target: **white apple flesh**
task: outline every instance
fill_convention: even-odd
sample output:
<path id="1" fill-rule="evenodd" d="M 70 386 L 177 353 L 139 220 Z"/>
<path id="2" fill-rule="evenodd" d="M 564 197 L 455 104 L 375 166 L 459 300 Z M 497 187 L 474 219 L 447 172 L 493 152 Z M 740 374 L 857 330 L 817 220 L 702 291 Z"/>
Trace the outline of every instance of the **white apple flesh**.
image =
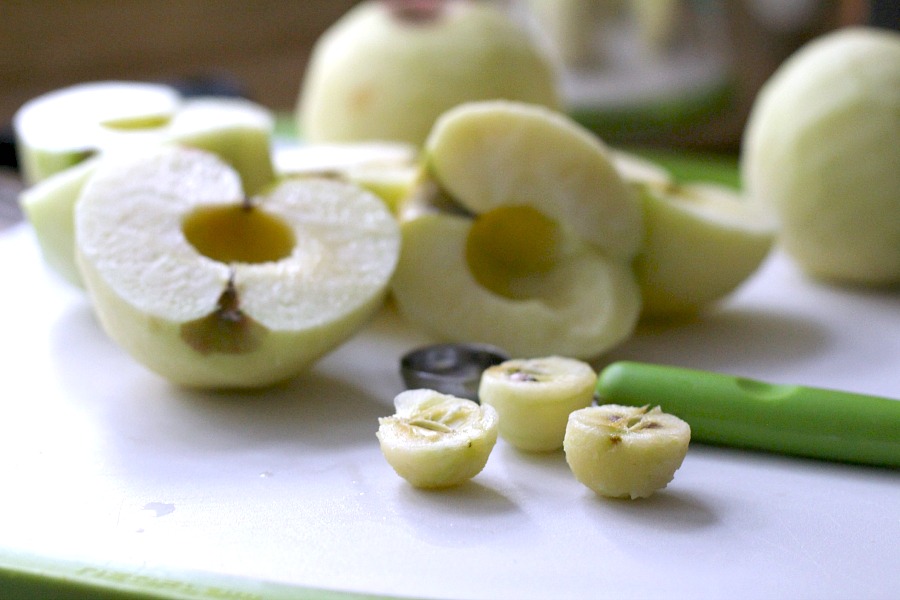
<path id="1" fill-rule="evenodd" d="M 781 221 L 780 243 L 810 276 L 834 282 L 869 285 L 894 285 L 900 282 L 900 33 L 892 30 L 856 27 L 838 30 L 810 42 L 787 60 L 764 86 L 753 105 L 743 141 L 741 171 L 748 194 L 773 206 Z"/>
<path id="2" fill-rule="evenodd" d="M 376 196 L 348 183 L 322 179 L 283 182 L 259 197 L 245 198 L 237 172 L 210 152 L 165 146 L 139 157 L 105 161 L 86 185 L 75 210 L 77 260 L 101 324 L 110 337 L 148 368 L 179 385 L 207 388 L 251 388 L 272 384 L 295 376 L 353 334 L 381 305 L 400 250 L 397 222 Z"/>
<path id="3" fill-rule="evenodd" d="M 360 3 L 331 27 L 315 44 L 298 100 L 297 118 L 301 137 L 313 143 L 373 140 L 399 141 L 421 146 L 437 117 L 452 106 L 468 101 L 502 98 L 559 107 L 555 69 L 530 34 L 501 9 L 489 3 L 462 0 L 368 1 Z"/>

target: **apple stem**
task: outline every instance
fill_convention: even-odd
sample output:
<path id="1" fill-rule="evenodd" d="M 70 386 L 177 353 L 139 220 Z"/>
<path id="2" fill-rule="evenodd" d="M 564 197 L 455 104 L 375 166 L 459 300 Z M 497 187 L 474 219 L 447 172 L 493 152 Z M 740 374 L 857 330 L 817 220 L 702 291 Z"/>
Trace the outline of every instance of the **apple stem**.
<path id="1" fill-rule="evenodd" d="M 217 312 L 220 319 L 230 322 L 240 322 L 243 318 L 243 314 L 239 307 L 239 299 L 234 281 L 235 271 L 232 267 L 230 272 L 228 281 L 225 289 L 218 300 Z"/>
<path id="2" fill-rule="evenodd" d="M 419 24 L 432 22 L 440 18 L 450 0 L 381 0 L 390 12 L 394 18 L 404 23 Z"/>

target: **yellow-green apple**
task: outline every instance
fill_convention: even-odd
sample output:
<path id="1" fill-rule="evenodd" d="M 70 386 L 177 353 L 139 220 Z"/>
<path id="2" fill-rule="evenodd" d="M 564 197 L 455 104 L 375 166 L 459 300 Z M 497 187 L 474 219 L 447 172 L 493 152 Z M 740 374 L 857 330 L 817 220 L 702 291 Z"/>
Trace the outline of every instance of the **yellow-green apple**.
<path id="1" fill-rule="evenodd" d="M 301 136 L 311 142 L 378 140 L 401 141 L 421 146 L 436 118 L 447 109 L 466 101 L 502 98 L 559 107 L 556 70 L 530 32 L 507 12 L 490 3 L 467 0 L 370 0 L 360 3 L 333 25 L 315 44 L 298 99 L 297 118 Z"/>
<path id="2" fill-rule="evenodd" d="M 629 263 L 640 246 L 642 229 L 640 204 L 632 188 L 618 174 L 603 143 L 568 117 L 539 106 L 503 101 L 487 101 L 461 104 L 440 117 L 426 143 L 424 159 L 429 175 L 401 210 L 403 246 L 392 288 L 397 307 L 410 321 L 439 338 L 493 343 L 515 356 L 530 357 L 557 354 L 579 358 L 596 356 L 631 335 L 640 310 L 639 290 Z"/>
<path id="3" fill-rule="evenodd" d="M 886 29 L 851 27 L 826 34 L 808 43 L 787 60 L 765 84 L 754 102 L 743 139 L 741 170 L 744 184 L 750 195 L 773 206 L 780 219 L 780 242 L 806 273 L 828 281 L 868 285 L 895 285 L 900 283 L 900 33 Z"/>
<path id="4" fill-rule="evenodd" d="M 636 185 L 643 203 L 645 231 L 643 249 L 633 263 L 643 298 L 642 318 L 672 318 L 696 313 L 732 292 L 760 267 L 773 245 L 776 229 L 774 221 L 769 211 L 755 202 L 749 201 L 734 189 L 715 183 L 660 183 L 655 181 Z"/>
<path id="5" fill-rule="evenodd" d="M 185 145 L 214 152 L 239 171 L 246 194 L 254 194 L 273 181 L 274 173 L 271 156 L 272 116 L 268 110 L 257 104 L 242 99 L 224 98 L 195 98 L 181 101 L 163 124 L 158 124 L 150 130 L 131 130 L 117 133 L 115 143 L 107 141 L 93 150 L 94 154 L 81 163 L 57 172 L 24 190 L 20 196 L 20 204 L 34 231 L 46 263 L 65 279 L 79 286 L 81 282 L 74 258 L 73 208 L 84 184 L 105 156 L 141 151 L 146 146 L 165 144 Z M 94 88 L 79 88 L 83 94 L 93 96 L 109 89 L 106 83 L 97 83 Z M 52 114 L 52 104 L 48 99 L 39 110 L 43 113 Z M 125 93 L 129 88 L 123 83 L 117 83 L 113 89 Z M 66 111 L 66 101 L 55 105 L 57 111 Z M 144 84 L 135 83 L 135 95 L 144 88 Z M 110 98 L 118 97 L 116 92 Z"/>
<path id="6" fill-rule="evenodd" d="M 237 172 L 211 152 L 163 145 L 145 153 L 103 161 L 85 185 L 75 209 L 76 258 L 99 321 L 109 336 L 145 366 L 178 385 L 208 388 L 248 388 L 268 385 L 295 376 L 353 334 L 381 305 L 399 254 L 400 238 L 397 222 L 378 197 L 350 183 L 320 178 L 281 181 L 257 196 L 245 195 Z"/>

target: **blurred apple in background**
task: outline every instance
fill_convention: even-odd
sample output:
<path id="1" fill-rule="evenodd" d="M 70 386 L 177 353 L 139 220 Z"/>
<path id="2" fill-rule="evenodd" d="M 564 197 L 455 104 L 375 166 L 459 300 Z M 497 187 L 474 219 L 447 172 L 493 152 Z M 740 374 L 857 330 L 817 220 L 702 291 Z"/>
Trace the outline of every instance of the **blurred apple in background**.
<path id="1" fill-rule="evenodd" d="M 746 190 L 754 199 L 772 206 L 780 219 L 780 240 L 786 250 L 809 275 L 826 280 L 853 284 L 892 285 L 900 284 L 900 33 L 890 30 L 852 26 L 823 36 L 801 48 L 775 72 L 765 85 L 754 103 L 743 141 L 741 171 Z"/>
<path id="2" fill-rule="evenodd" d="M 367 0 L 348 12 L 316 42 L 301 89 L 297 111 L 300 136 L 311 142 L 338 142 L 368 140 L 392 140 L 421 146 L 437 117 L 449 108 L 466 101 L 497 99 L 517 100 L 558 109 L 557 72 L 531 33 L 504 10 L 488 3 L 465 0 Z"/>

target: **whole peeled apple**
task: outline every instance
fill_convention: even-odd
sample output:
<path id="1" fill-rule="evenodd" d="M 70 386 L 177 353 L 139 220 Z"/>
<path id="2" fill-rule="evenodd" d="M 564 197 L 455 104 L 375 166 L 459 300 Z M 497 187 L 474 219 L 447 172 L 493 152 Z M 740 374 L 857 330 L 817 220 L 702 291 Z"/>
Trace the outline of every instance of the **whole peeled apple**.
<path id="1" fill-rule="evenodd" d="M 752 109 L 743 142 L 741 167 L 744 183 L 750 195 L 773 206 L 780 219 L 780 242 L 807 273 L 823 280 L 860 285 L 894 285 L 900 282 L 900 32 L 855 26 L 827 34 L 807 44 L 785 62 L 762 88 Z"/>
<path id="2" fill-rule="evenodd" d="M 339 142 L 369 140 L 399 141 L 421 146 L 439 114 L 465 101 L 497 99 L 515 100 L 559 108 L 555 68 L 529 32 L 505 11 L 489 3 L 466 0 L 369 0 L 355 7 L 331 27 L 315 44 L 300 95 L 297 113 L 299 131 L 310 142 Z"/>

